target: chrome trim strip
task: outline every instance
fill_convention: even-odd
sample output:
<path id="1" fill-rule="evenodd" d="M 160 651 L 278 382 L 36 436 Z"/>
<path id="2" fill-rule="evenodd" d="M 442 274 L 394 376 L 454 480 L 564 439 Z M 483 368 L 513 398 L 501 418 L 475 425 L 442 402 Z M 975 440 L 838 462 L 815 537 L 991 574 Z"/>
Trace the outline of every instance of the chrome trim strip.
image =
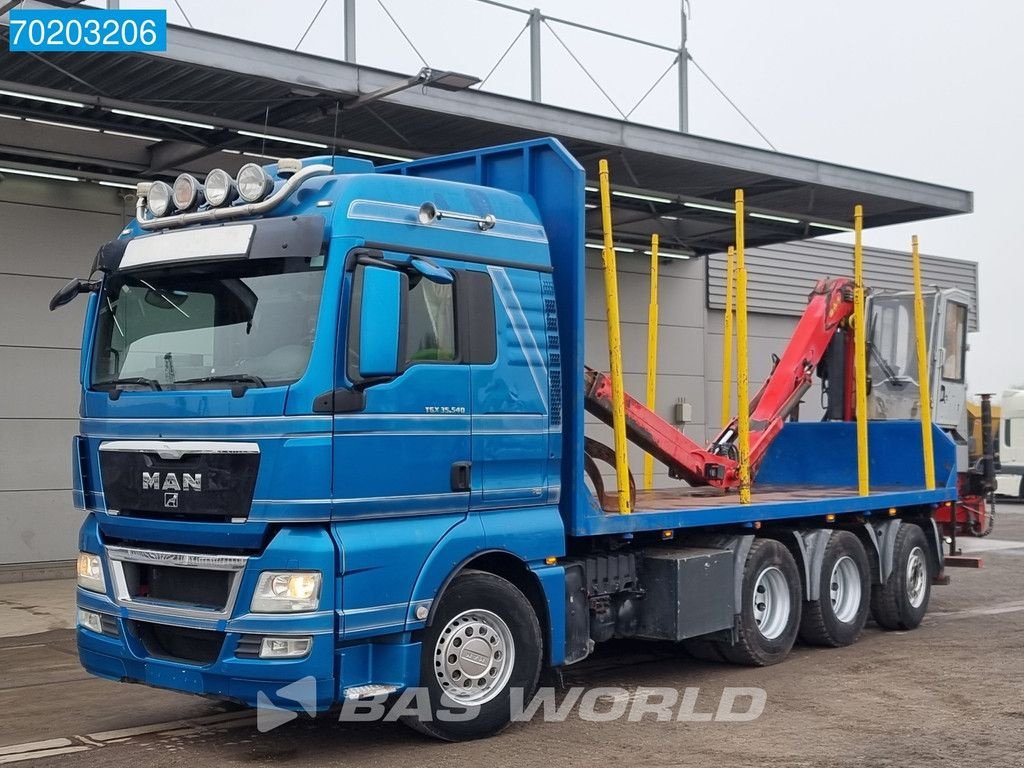
<path id="1" fill-rule="evenodd" d="M 225 441 L 176 441 L 154 440 L 116 440 L 102 443 L 99 447 L 100 451 L 156 453 L 163 459 L 180 459 L 186 454 L 260 454 L 260 449 L 258 443 Z"/>
<path id="2" fill-rule="evenodd" d="M 190 553 L 109 546 L 106 549 L 110 558 L 126 562 L 167 565 L 177 567 L 197 569 L 229 571 L 243 571 L 249 558 L 245 556 Z"/>
<path id="3" fill-rule="evenodd" d="M 84 417 L 79 421 L 118 424 L 154 423 L 176 424 L 184 422 L 193 423 L 213 423 L 217 424 L 274 421 L 300 422 L 305 421 L 330 421 L 333 417 L 329 415 L 297 415 L 291 416 L 275 415 L 246 417 L 242 416 L 214 417 L 170 417 L 154 418 L 146 417 L 132 418 Z"/>

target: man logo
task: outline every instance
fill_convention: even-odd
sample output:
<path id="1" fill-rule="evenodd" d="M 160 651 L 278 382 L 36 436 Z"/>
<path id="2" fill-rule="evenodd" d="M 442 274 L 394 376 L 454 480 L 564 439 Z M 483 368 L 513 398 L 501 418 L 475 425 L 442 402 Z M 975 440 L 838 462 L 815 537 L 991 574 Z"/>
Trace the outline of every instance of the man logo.
<path id="1" fill-rule="evenodd" d="M 178 508 L 178 492 L 168 492 L 164 494 L 164 508 Z"/>
<path id="2" fill-rule="evenodd" d="M 167 472 L 161 481 L 161 472 L 150 472 L 142 471 L 142 490 L 189 491 L 202 492 L 202 473 L 181 473 L 180 479 L 174 472 Z"/>

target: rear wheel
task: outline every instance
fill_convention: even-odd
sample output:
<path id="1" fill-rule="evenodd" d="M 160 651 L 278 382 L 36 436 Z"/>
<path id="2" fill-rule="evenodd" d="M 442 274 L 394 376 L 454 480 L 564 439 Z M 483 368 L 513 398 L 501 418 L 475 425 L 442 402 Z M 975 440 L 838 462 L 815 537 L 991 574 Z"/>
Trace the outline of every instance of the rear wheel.
<path id="1" fill-rule="evenodd" d="M 804 602 L 799 634 L 802 641 L 810 644 L 837 647 L 850 645 L 859 638 L 867 618 L 870 600 L 870 573 L 868 559 L 859 538 L 846 531 L 833 531 L 826 546 L 819 576 L 819 600 Z"/>
<path id="2" fill-rule="evenodd" d="M 756 666 L 765 666 L 781 662 L 788 654 L 796 638 L 800 622 L 802 593 L 799 573 L 795 560 L 787 548 L 777 541 L 769 539 L 757 539 L 748 554 L 744 568 L 736 643 L 732 645 L 722 643 L 717 647 L 724 658 L 734 663 Z"/>
<path id="3" fill-rule="evenodd" d="M 872 616 L 881 627 L 890 630 L 908 630 L 916 628 L 921 622 L 927 610 L 930 594 L 931 576 L 927 542 L 921 527 L 911 523 L 903 523 L 896 534 L 893 555 L 893 570 L 885 584 L 873 585 L 871 601 Z"/>
<path id="4" fill-rule="evenodd" d="M 421 684 L 430 696 L 430 717 L 402 719 L 407 725 L 431 737 L 449 741 L 464 741 L 493 735 L 507 726 L 511 718 L 510 691 L 514 688 L 522 689 L 522 702 L 529 702 L 535 692 L 542 663 L 543 643 L 539 623 L 532 606 L 520 590 L 504 579 L 484 572 L 466 571 L 455 578 L 442 597 L 432 624 L 424 633 L 421 660 Z"/>

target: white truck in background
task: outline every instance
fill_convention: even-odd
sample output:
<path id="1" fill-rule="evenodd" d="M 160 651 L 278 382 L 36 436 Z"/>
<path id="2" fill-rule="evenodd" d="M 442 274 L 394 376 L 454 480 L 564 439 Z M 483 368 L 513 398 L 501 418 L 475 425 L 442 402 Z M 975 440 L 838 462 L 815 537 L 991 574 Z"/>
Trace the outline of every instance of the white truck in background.
<path id="1" fill-rule="evenodd" d="M 1024 499 L 1024 389 L 1011 389 L 1003 392 L 1001 406 L 1001 424 L 999 444 L 999 464 L 996 471 L 996 491 L 997 495 Z"/>

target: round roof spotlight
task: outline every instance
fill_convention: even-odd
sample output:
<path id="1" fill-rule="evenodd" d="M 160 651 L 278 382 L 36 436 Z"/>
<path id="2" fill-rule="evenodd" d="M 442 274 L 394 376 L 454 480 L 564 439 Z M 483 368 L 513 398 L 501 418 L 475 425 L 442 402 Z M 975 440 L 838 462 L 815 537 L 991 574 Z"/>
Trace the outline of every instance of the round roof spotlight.
<path id="1" fill-rule="evenodd" d="M 200 188 L 200 184 L 194 177 L 187 173 L 183 173 L 176 178 L 173 185 L 173 199 L 174 205 L 177 210 L 185 210 L 195 205 L 199 201 Z"/>
<path id="2" fill-rule="evenodd" d="M 210 206 L 217 207 L 229 202 L 235 197 L 236 192 L 234 182 L 230 175 L 222 169 L 214 169 L 207 176 L 204 185 L 204 196 Z"/>
<path id="3" fill-rule="evenodd" d="M 266 197 L 273 187 L 273 181 L 263 168 L 255 163 L 250 163 L 245 165 L 238 171 L 237 184 L 238 193 L 242 200 L 248 203 L 254 203 Z"/>
<path id="4" fill-rule="evenodd" d="M 173 193 L 172 188 L 167 184 L 161 181 L 156 181 L 151 184 L 147 196 L 147 207 L 150 213 L 156 218 L 160 218 L 166 215 L 169 210 Z"/>

